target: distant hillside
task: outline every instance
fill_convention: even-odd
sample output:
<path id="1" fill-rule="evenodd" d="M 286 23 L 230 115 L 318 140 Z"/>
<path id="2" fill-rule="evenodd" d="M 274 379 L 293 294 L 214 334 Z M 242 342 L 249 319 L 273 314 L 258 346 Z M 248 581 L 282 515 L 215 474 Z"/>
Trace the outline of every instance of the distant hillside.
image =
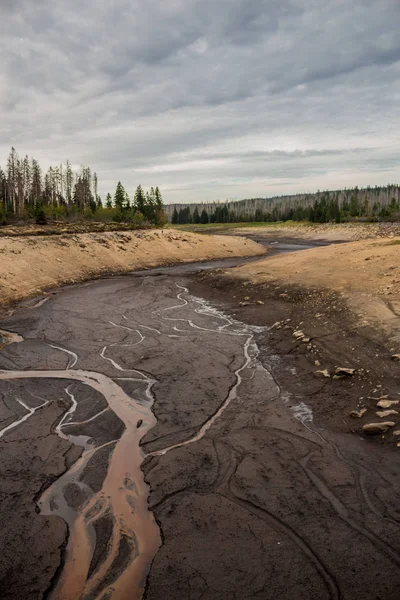
<path id="1" fill-rule="evenodd" d="M 165 212 L 169 222 L 179 223 L 202 222 L 228 222 L 306 220 L 318 222 L 338 221 L 360 218 L 377 220 L 382 219 L 400 220 L 400 186 L 396 184 L 379 187 L 358 188 L 302 194 L 265 198 L 258 198 L 244 199 L 239 201 L 187 204 L 170 204 L 165 207 Z"/>

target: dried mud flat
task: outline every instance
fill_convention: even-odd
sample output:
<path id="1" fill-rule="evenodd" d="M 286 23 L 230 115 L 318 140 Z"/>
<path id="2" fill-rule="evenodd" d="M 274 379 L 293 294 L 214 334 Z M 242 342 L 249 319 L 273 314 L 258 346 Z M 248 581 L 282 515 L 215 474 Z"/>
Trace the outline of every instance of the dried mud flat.
<path id="1" fill-rule="evenodd" d="M 176 271 L 170 275 L 121 277 L 65 288 L 43 302 L 32 301 L 1 322 L 0 328 L 22 336 L 10 344 L 5 335 L 0 355 L 0 446 L 1 482 L 0 585 L 2 599 L 81 598 L 213 599 L 398 599 L 400 592 L 400 514 L 399 510 L 400 468 L 397 446 L 364 439 L 347 414 L 362 395 L 378 396 L 382 380 L 397 394 L 400 371 L 380 372 L 376 356 L 374 369 L 346 380 L 320 380 L 311 364 L 317 359 L 329 369 L 341 359 L 350 359 L 349 348 L 357 346 L 363 359 L 372 365 L 378 341 L 352 330 L 351 321 L 332 315 L 320 325 L 320 339 L 310 351 L 303 343 L 294 344 L 291 329 L 271 327 L 276 321 L 305 326 L 316 305 L 303 315 L 300 300 L 283 298 L 278 294 L 241 289 L 242 282 L 218 287 L 216 275 L 180 276 Z M 329 325 L 336 327 L 335 344 L 322 336 Z M 239 307 L 246 293 L 252 301 Z M 353 332 L 352 344 L 343 332 Z"/>

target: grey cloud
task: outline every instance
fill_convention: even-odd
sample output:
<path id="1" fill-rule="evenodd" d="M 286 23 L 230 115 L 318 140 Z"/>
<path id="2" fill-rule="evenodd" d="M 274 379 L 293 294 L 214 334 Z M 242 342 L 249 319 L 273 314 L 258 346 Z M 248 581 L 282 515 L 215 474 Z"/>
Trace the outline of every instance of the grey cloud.
<path id="1" fill-rule="evenodd" d="M 121 178 L 130 190 L 139 182 L 164 184 L 167 200 L 214 198 L 232 194 L 269 195 L 282 186 L 294 191 L 353 184 L 382 183 L 399 179 L 397 130 L 399 125 L 398 98 L 400 91 L 400 40 L 398 33 L 400 6 L 397 0 L 349 0 L 320 2 L 316 0 L 172 0 L 168 1 L 90 0 L 82 4 L 79 0 L 3 1 L 0 10 L 0 164 L 4 164 L 8 148 L 14 143 L 21 153 L 30 152 L 48 165 L 68 158 L 75 164 L 86 162 L 99 172 L 101 192 L 106 193 Z"/>

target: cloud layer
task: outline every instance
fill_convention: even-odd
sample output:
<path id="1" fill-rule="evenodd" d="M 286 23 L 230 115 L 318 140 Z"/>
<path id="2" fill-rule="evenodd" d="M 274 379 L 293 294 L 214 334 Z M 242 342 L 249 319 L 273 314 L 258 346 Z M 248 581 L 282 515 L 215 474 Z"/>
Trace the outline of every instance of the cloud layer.
<path id="1" fill-rule="evenodd" d="M 137 185 L 160 185 L 168 202 L 174 202 L 265 196 L 355 185 L 372 185 L 400 181 L 399 105 L 400 101 L 400 3 L 396 0 L 217 0 L 145 0 L 86 1 L 68 0 L 2 0 L 0 12 L 0 164 L 4 164 L 10 146 L 33 155 L 46 165 L 55 164 L 69 158 L 74 165 L 86 163 L 99 173 L 101 194 L 112 191 L 120 178 L 130 194 Z"/>

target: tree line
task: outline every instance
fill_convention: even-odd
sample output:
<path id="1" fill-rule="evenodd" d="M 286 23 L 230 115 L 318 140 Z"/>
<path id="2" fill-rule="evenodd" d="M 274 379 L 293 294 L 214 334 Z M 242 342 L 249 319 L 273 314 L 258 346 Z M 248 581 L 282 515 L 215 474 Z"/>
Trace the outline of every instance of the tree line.
<path id="1" fill-rule="evenodd" d="M 29 218 L 35 218 L 41 222 L 45 222 L 47 218 L 66 218 L 74 216 L 107 220 L 124 221 L 128 220 L 140 224 L 144 222 L 157 225 L 165 223 L 164 205 L 161 193 L 158 187 L 146 191 L 139 185 L 136 189 L 131 200 L 120 181 L 113 196 L 108 192 L 104 204 L 98 192 L 98 175 L 87 166 L 82 166 L 78 171 L 74 171 L 69 161 L 54 167 L 50 166 L 46 172 L 43 171 L 38 161 L 27 156 L 20 157 L 14 148 L 11 148 L 4 171 L 0 165 L 0 225 L 10 220 Z"/>
<path id="2" fill-rule="evenodd" d="M 375 221 L 380 220 L 400 221 L 400 188 L 397 184 L 373 188 L 369 187 L 362 189 L 356 188 L 334 191 L 318 192 L 314 194 L 295 195 L 270 198 L 253 198 L 234 202 L 218 203 L 207 203 L 187 205 L 171 205 L 166 208 L 168 220 L 174 224 L 203 223 L 250 222 L 272 222 L 293 220 L 298 221 L 308 221 L 321 223 L 328 222 L 339 222 L 353 220 Z"/>

